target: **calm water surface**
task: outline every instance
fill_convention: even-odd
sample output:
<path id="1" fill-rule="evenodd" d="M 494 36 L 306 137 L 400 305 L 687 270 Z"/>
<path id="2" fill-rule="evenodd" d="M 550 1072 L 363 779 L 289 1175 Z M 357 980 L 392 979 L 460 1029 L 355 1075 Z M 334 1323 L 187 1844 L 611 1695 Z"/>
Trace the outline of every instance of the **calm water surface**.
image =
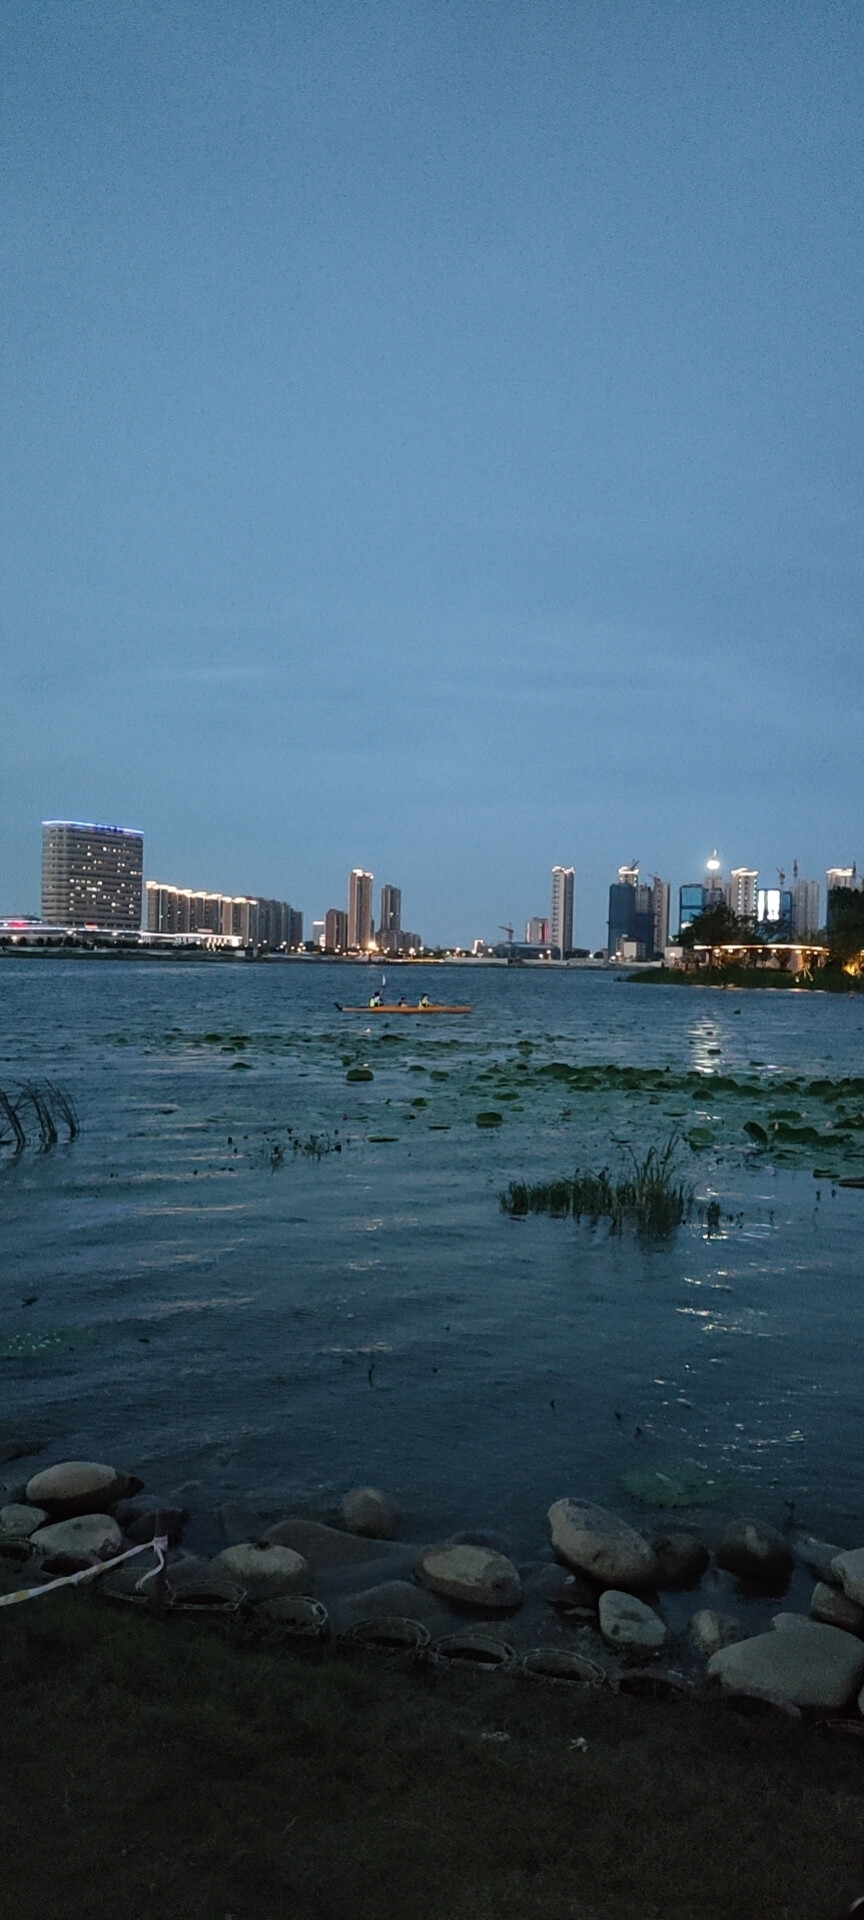
<path id="1" fill-rule="evenodd" d="M 388 1485 L 424 1531 L 494 1523 L 533 1543 L 550 1500 L 575 1491 L 627 1509 L 620 1477 L 636 1470 L 704 1475 L 728 1507 L 782 1520 L 790 1499 L 802 1523 L 851 1540 L 863 1521 L 861 1361 L 864 1193 L 812 1178 L 821 1151 L 753 1149 L 742 1121 L 776 1112 L 832 1130 L 823 1104 L 811 1113 L 805 1084 L 864 1074 L 863 1003 L 825 996 L 637 987 L 612 974 L 449 969 L 393 971 L 397 992 L 473 1000 L 465 1021 L 373 1021 L 337 1013 L 336 1001 L 365 999 L 378 978 L 365 969 L 324 964 L 225 965 L 4 960 L 0 966 L 0 1085 L 52 1078 L 73 1092 L 83 1123 L 79 1139 L 48 1153 L 0 1154 L 0 1388 L 3 1424 L 38 1425 L 56 1454 L 116 1459 L 165 1492 L 196 1481 L 195 1506 L 238 1494 L 269 1504 L 290 1497 L 327 1505 L 358 1478 Z M 497 1197 L 510 1178 L 611 1164 L 674 1131 L 698 1200 L 719 1199 L 723 1231 L 709 1238 L 698 1214 L 662 1248 L 572 1222 L 507 1219 Z M 563 1069 L 589 1065 L 670 1069 L 663 1084 L 573 1086 Z M 864 1169 L 853 1097 L 842 1170 Z M 477 1112 L 500 1111 L 501 1127 L 478 1129 Z M 345 1079 L 356 1064 L 371 1066 L 371 1082 Z"/>

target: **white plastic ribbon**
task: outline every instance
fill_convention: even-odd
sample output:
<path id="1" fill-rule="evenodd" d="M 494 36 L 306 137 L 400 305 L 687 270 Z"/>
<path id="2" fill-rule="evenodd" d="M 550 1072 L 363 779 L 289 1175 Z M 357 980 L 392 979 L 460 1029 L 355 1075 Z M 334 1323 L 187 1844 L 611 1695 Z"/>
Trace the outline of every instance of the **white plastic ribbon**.
<path id="1" fill-rule="evenodd" d="M 67 1585 L 75 1585 L 98 1576 L 133 1557 L 152 1550 L 158 1555 L 157 1564 L 136 1583 L 137 1591 L 164 1569 L 168 1541 L 167 1536 L 158 1536 L 151 1541 L 133 1547 L 110 1559 L 69 1575 L 59 1577 L 37 1587 L 18 1590 L 6 1595 L 0 1595 L 0 1608 L 22 1603 Z"/>

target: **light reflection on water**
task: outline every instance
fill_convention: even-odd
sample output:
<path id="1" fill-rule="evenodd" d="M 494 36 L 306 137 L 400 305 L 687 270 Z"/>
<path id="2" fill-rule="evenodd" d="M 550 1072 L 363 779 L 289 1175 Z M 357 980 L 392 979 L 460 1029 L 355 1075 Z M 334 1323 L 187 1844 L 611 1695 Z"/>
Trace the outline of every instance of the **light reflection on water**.
<path id="1" fill-rule="evenodd" d="M 568 1490 L 622 1505 L 621 1474 L 722 1462 L 740 1503 L 780 1520 L 787 1499 L 807 1525 L 849 1536 L 858 1511 L 861 1193 L 815 1188 L 811 1168 L 755 1155 L 740 1127 L 758 1103 L 733 1109 L 712 1078 L 864 1075 L 864 1023 L 859 1003 L 818 996 L 641 989 L 609 976 L 482 971 L 468 976 L 476 1014 L 459 1025 L 393 1033 L 335 1015 L 347 975 L 324 966 L 204 967 L 4 962 L 0 971 L 3 1017 L 1 1084 L 54 1075 L 73 1090 L 85 1127 L 76 1144 L 0 1167 L 4 1254 L 0 1311 L 3 1419 L 46 1425 L 54 1452 L 118 1458 L 166 1491 L 195 1476 L 208 1499 L 235 1494 L 332 1500 L 353 1480 L 386 1482 L 430 1529 L 496 1523 L 535 1541 L 549 1501 Z M 505 1219 L 496 1198 L 508 1179 L 616 1163 L 616 1138 L 638 1148 L 675 1130 L 700 1196 L 718 1198 L 724 1217 L 716 1234 L 694 1219 L 662 1248 L 563 1221 Z M 698 1071 L 705 1088 L 574 1088 L 539 1071 L 553 1063 Z M 315 1133 L 330 1142 L 318 1160 L 292 1148 Z M 374 1082 L 346 1083 L 348 1064 L 370 1061 Z M 493 1107 L 504 1116 L 500 1128 L 478 1129 L 475 1114 Z M 222 1039 L 245 1035 L 244 1073 Z M 693 1121 L 708 1129 L 708 1143 L 685 1144 Z M 442 978 L 428 973 L 409 982 L 419 993 Z"/>

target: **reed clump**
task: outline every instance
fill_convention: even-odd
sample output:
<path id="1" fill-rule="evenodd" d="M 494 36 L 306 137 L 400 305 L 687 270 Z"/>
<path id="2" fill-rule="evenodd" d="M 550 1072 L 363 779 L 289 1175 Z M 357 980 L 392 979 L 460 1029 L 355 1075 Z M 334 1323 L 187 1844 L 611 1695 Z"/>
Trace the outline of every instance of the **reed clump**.
<path id="1" fill-rule="evenodd" d="M 627 1225 L 646 1238 L 664 1238 L 680 1226 L 688 1215 L 692 1201 L 692 1187 L 679 1173 L 675 1163 L 678 1140 L 673 1134 L 665 1143 L 652 1145 L 641 1160 L 631 1152 L 631 1168 L 614 1178 L 607 1167 L 598 1172 L 584 1171 L 539 1182 L 512 1181 L 499 1197 L 503 1211 L 515 1219 L 532 1213 L 596 1221 L 608 1218 L 612 1233 L 621 1234 Z"/>
<path id="2" fill-rule="evenodd" d="M 36 1144 L 44 1151 L 57 1144 L 62 1128 L 71 1142 L 81 1129 L 74 1101 L 68 1092 L 50 1082 L 40 1084 L 33 1082 L 20 1086 L 12 1093 L 0 1087 L 0 1147 L 12 1146 L 18 1154 L 32 1141 L 35 1128 Z"/>

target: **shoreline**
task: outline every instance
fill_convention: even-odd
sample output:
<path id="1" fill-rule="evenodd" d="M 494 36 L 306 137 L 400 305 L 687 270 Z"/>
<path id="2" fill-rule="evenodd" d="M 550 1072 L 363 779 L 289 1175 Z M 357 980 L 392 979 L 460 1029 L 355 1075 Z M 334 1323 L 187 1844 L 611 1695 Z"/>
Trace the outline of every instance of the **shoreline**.
<path id="1" fill-rule="evenodd" d="M 641 985 L 652 984 L 685 987 L 719 988 L 727 991 L 772 990 L 853 996 L 864 992 L 864 978 L 856 979 L 846 976 L 842 981 L 835 976 L 825 979 L 822 974 L 813 979 L 787 973 L 779 969 L 748 969 L 728 967 L 695 969 L 646 967 L 626 974 L 628 983 Z"/>

